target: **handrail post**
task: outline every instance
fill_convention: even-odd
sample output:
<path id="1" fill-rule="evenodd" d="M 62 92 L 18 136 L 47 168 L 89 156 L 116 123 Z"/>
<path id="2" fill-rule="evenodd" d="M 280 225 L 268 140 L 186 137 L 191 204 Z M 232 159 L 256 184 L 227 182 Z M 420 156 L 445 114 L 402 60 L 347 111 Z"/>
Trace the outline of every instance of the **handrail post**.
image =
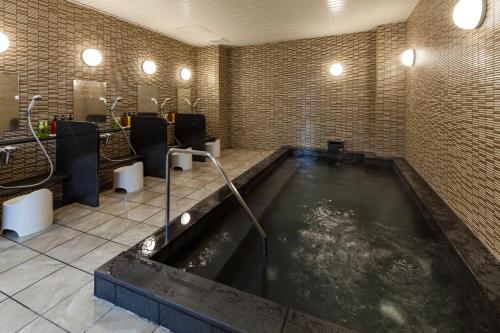
<path id="1" fill-rule="evenodd" d="M 227 185 L 251 219 L 254 225 L 262 239 L 263 243 L 263 252 L 267 259 L 267 235 L 259 223 L 251 210 L 242 197 L 237 189 L 226 174 L 220 164 L 209 152 L 187 149 L 172 148 L 168 150 L 166 157 L 166 179 L 166 193 L 165 198 L 166 202 L 165 223 L 165 242 L 168 243 L 168 227 L 170 215 L 170 156 L 174 153 L 184 153 L 192 155 L 203 156 L 209 158 Z"/>

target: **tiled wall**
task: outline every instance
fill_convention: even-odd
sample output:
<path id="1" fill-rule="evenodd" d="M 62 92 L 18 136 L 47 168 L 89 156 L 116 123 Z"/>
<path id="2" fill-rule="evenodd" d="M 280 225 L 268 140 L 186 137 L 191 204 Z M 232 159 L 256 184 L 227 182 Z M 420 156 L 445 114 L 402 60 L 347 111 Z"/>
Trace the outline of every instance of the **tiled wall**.
<path id="1" fill-rule="evenodd" d="M 500 258 L 500 32 L 500 1 L 488 0 L 486 20 L 480 28 L 473 30 L 462 30 L 453 24 L 452 13 L 455 0 L 420 0 L 408 22 L 408 43 L 417 50 L 416 66 L 408 72 L 408 104 L 406 126 L 406 158 L 491 250 Z"/>
<path id="2" fill-rule="evenodd" d="M 328 139 L 339 138 L 345 139 L 349 150 L 373 152 L 383 155 L 402 155 L 404 150 L 404 114 L 405 70 L 399 60 L 400 52 L 406 46 L 405 23 L 382 26 L 375 31 L 345 35 L 234 48 L 231 53 L 232 86 L 230 123 L 231 145 L 238 147 L 274 148 L 287 144 L 308 147 L 325 148 Z M 329 74 L 329 66 L 337 61 L 344 66 L 344 73 L 337 78 Z"/>
<path id="3" fill-rule="evenodd" d="M 408 69 L 401 64 L 400 57 L 407 47 L 406 30 L 406 24 L 392 24 L 377 27 L 376 48 L 376 67 L 375 116 L 371 123 L 370 127 L 373 131 L 371 138 L 372 146 L 370 150 L 378 155 L 387 156 L 403 156 L 405 147 L 405 136 L 404 132 L 405 124 L 406 96 L 406 76 Z"/>
<path id="4" fill-rule="evenodd" d="M 206 47 L 198 48 L 196 54 L 196 62 L 197 66 L 195 75 L 196 87 L 197 92 L 196 97 L 201 99 L 199 103 L 199 111 L 206 116 L 207 128 L 207 135 L 215 137 L 220 137 L 221 131 L 220 124 L 221 126 L 219 92 L 219 46 Z"/>
<path id="5" fill-rule="evenodd" d="M 231 49 L 223 46 L 211 46 L 197 49 L 196 66 L 196 71 L 195 76 L 197 97 L 201 98 L 199 106 L 199 111 L 207 117 L 207 136 L 220 138 L 222 147 L 228 146 L 230 133 L 229 122 L 231 103 L 231 75 L 230 60 Z"/>
<path id="6" fill-rule="evenodd" d="M 107 83 L 107 96 L 109 101 L 118 96 L 123 96 L 123 101 L 117 112 L 136 111 L 137 99 L 137 86 L 141 84 L 150 84 L 158 87 L 161 98 L 168 96 L 173 98 L 172 105 L 176 105 L 177 87 L 194 87 L 194 79 L 185 83 L 178 77 L 179 70 L 183 67 L 188 67 L 194 70 L 196 65 L 196 48 L 156 33 L 63 0 L 2 0 L 0 4 L 0 31 L 6 33 L 11 43 L 10 48 L 0 56 L 0 72 L 18 74 L 20 79 L 20 110 L 25 110 L 29 98 L 36 94 L 42 94 L 43 98 L 33 115 L 34 121 L 50 119 L 57 114 L 73 113 L 73 79 L 102 81 Z M 28 144 L 23 151 L 15 154 L 14 165 L 0 168 L 0 182 L 25 178 L 47 171 L 47 165 L 41 152 L 34 144 Z M 102 52 L 104 59 L 102 64 L 93 68 L 82 63 L 81 55 L 82 50 L 89 47 L 96 48 Z M 156 62 L 158 69 L 154 75 L 148 76 L 142 72 L 141 65 L 146 58 Z M 28 135 L 24 124 L 24 130 L 9 134 L 10 137 Z"/>

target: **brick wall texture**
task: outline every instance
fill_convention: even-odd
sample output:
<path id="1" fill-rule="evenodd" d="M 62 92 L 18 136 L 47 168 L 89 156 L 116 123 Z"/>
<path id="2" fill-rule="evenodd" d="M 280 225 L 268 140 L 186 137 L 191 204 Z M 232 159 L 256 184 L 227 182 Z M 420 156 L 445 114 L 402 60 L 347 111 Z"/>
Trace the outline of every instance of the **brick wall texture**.
<path id="1" fill-rule="evenodd" d="M 43 100 L 35 110 L 34 122 L 73 112 L 73 79 L 107 82 L 108 101 L 119 95 L 125 98 L 118 111 L 136 111 L 138 85 L 149 84 L 159 87 L 159 98 L 173 97 L 171 108 L 176 108 L 177 87 L 191 88 L 193 97 L 201 99 L 199 111 L 207 116 L 207 134 L 221 138 L 223 147 L 270 149 L 285 145 L 324 148 L 328 139 L 339 138 L 346 140 L 348 149 L 386 156 L 404 156 L 490 249 L 500 258 L 500 60 L 500 6 L 498 1 L 488 1 L 488 10 L 485 22 L 479 29 L 468 31 L 454 27 L 451 16 L 455 0 L 420 0 L 407 22 L 380 26 L 374 30 L 352 34 L 232 48 L 223 46 L 194 47 L 154 32 L 63 0 L 2 0 L 0 4 L 0 30 L 7 34 L 11 42 L 9 50 L 0 55 L 0 72 L 18 74 L 20 79 L 20 111 L 24 111 L 31 95 L 42 94 Z M 0 181 L 7 182 L 47 172 L 47 163 L 35 144 L 24 144 L 11 165 L 0 168 Z M 82 50 L 90 47 L 100 49 L 105 59 L 102 64 L 94 68 L 84 65 L 81 59 Z M 408 69 L 401 64 L 400 55 L 408 45 L 417 49 L 417 65 Z M 158 72 L 150 76 L 142 73 L 141 64 L 146 58 L 156 61 Z M 329 74 L 329 67 L 336 62 L 343 64 L 344 72 L 339 78 Z M 183 66 L 193 69 L 193 78 L 185 83 L 178 74 Z M 112 143 L 115 152 L 126 150 L 123 140 L 116 136 Z M 5 137 L 23 137 L 28 135 L 24 119 L 21 130 Z M 55 146 L 49 143 L 51 156 L 55 156 Z"/>
<path id="2" fill-rule="evenodd" d="M 420 0 L 408 21 L 408 44 L 417 50 L 416 65 L 408 71 L 406 126 L 406 158 L 481 240 L 500 258 L 500 32 L 500 1 L 488 1 L 486 18 L 482 26 L 474 30 L 462 30 L 454 25 L 451 14 L 456 1 L 450 0 Z"/>

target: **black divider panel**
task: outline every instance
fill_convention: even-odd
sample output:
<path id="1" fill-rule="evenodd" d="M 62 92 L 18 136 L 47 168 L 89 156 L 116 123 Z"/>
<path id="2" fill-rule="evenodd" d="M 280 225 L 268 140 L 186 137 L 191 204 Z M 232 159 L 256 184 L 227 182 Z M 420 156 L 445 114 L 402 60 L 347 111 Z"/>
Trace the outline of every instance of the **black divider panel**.
<path id="1" fill-rule="evenodd" d="M 63 191 L 63 200 L 65 204 L 76 202 L 95 207 L 99 206 L 99 136 L 98 127 L 93 123 L 88 122 L 66 121 L 57 121 L 57 127 L 56 150 L 56 163 L 58 171 L 66 173 L 70 175 L 69 179 L 64 182 Z"/>
<path id="2" fill-rule="evenodd" d="M 190 147 L 195 150 L 205 150 L 205 133 L 206 119 L 204 115 L 198 114 L 189 114 L 177 113 L 175 119 L 175 126 L 174 130 L 175 136 L 181 145 Z M 199 156 L 193 156 L 193 160 L 200 161 L 205 161 L 205 157 Z"/>
<path id="3" fill-rule="evenodd" d="M 131 143 L 138 154 L 143 156 L 144 170 L 144 175 L 149 176 L 165 178 L 166 176 L 166 167 L 167 137 L 167 123 L 165 119 L 158 117 L 139 116 L 132 118 L 131 131 Z"/>

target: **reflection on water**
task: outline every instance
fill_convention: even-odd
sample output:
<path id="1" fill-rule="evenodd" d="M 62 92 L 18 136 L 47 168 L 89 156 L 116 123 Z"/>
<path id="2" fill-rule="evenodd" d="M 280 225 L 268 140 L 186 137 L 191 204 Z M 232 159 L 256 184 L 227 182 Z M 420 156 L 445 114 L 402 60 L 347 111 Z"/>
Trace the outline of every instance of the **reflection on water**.
<path id="1" fill-rule="evenodd" d="M 474 288 L 461 269 L 461 263 L 446 244 L 438 240 L 427 226 L 392 174 L 388 171 L 360 166 L 345 168 L 332 167 L 325 162 L 290 158 L 281 166 L 292 173 L 274 200 L 265 203 L 265 210 L 260 219 L 269 237 L 269 256 L 267 265 L 260 254 L 260 240 L 256 232 L 252 230 L 216 280 L 330 321 L 364 332 L 489 332 L 491 327 L 480 308 L 481 302 Z M 218 259 L 213 254 L 224 250 L 231 236 L 220 233 L 195 261 L 202 265 Z M 263 196 L 268 189 L 263 185 L 252 193 L 249 198 Z M 230 221 L 233 213 L 229 212 L 224 218 Z M 280 177 L 280 171 L 270 177 Z"/>

